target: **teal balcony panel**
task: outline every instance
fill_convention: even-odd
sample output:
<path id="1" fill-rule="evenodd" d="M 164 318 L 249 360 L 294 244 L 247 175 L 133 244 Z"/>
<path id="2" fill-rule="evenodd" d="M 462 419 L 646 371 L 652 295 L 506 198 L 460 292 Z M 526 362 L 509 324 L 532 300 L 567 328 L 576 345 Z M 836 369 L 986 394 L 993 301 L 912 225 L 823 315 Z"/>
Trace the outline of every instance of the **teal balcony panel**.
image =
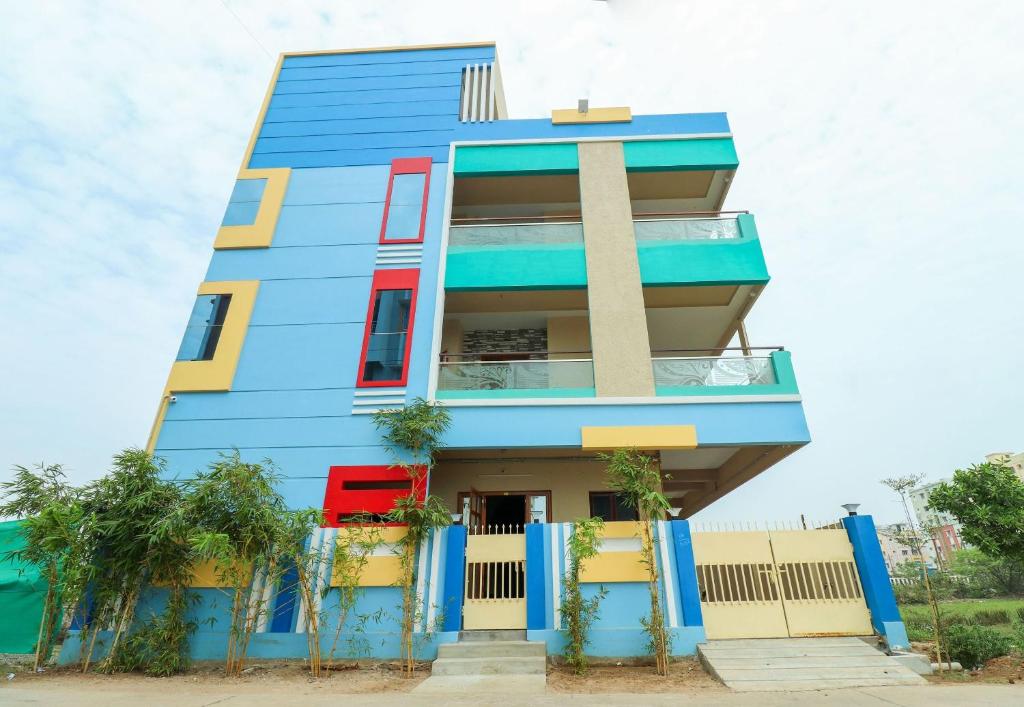
<path id="1" fill-rule="evenodd" d="M 449 291 L 555 289 L 583 289 L 587 285 L 586 263 L 583 244 L 532 244 L 509 247 L 502 246 L 481 248 L 460 246 L 449 248 L 446 261 L 445 289 Z"/>
<path id="2" fill-rule="evenodd" d="M 624 142 L 624 156 L 627 171 L 656 171 L 731 170 L 737 169 L 739 163 L 732 138 L 704 138 L 681 140 L 641 140 Z"/>
<path id="3" fill-rule="evenodd" d="M 682 219 L 667 219 L 657 222 L 640 218 L 635 224 L 642 284 L 646 286 L 670 286 L 727 284 L 744 285 L 764 285 L 770 280 L 753 217 L 742 213 L 735 221 L 738 238 L 726 224 L 717 229 L 708 229 L 706 220 L 696 220 L 691 224 L 684 224 Z M 702 230 L 707 233 L 707 238 L 700 237 Z"/>
<path id="4" fill-rule="evenodd" d="M 494 145 L 461 146 L 456 149 L 453 172 L 456 177 L 508 176 L 512 175 L 551 174 L 570 174 L 578 172 L 579 166 L 577 146 L 575 143 L 540 143 L 536 144 Z"/>

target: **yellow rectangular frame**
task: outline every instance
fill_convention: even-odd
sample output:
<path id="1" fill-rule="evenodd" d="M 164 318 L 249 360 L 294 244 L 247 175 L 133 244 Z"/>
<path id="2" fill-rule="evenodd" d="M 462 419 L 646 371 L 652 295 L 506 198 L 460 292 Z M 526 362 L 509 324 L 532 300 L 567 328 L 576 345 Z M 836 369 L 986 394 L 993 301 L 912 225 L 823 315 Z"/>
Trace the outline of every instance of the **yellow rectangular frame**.
<path id="1" fill-rule="evenodd" d="M 220 226 L 214 244 L 215 249 L 265 248 L 271 245 L 283 204 L 291 172 L 291 168 L 274 168 L 246 169 L 242 168 L 239 172 L 237 179 L 267 179 L 254 223 L 249 225 Z"/>
<path id="2" fill-rule="evenodd" d="M 199 287 L 197 295 L 210 295 L 231 294 L 231 300 L 213 359 L 208 361 L 176 361 L 172 366 L 167 386 L 167 392 L 225 392 L 230 390 L 249 324 L 260 282 L 254 281 L 223 281 L 203 282 Z"/>
<path id="3" fill-rule="evenodd" d="M 648 581 L 648 571 L 642 560 L 642 553 L 638 551 L 626 551 L 622 552 L 604 552 L 583 562 L 581 567 L 580 580 L 587 583 L 636 582 Z M 637 521 L 617 521 L 605 523 L 599 535 L 602 538 L 640 538 L 640 527 Z"/>
<path id="4" fill-rule="evenodd" d="M 581 427 L 581 445 L 583 449 L 594 450 L 611 450 L 624 448 L 639 449 L 679 450 L 684 449 L 694 449 L 698 446 L 696 427 L 692 425 L 656 425 L 654 426 L 633 426 Z"/>
<path id="5" fill-rule="evenodd" d="M 396 554 L 391 555 L 371 555 L 364 566 L 358 580 L 358 586 L 364 587 L 371 586 L 398 586 L 402 576 L 402 558 Z M 389 545 L 398 549 L 398 545 L 407 533 L 407 529 L 403 527 L 386 527 L 379 530 L 381 545 Z M 336 544 L 339 545 L 355 541 L 357 535 L 366 535 L 375 531 L 367 528 L 352 527 L 339 529 Z M 330 586 L 337 587 L 341 584 L 336 567 L 332 565 Z"/>
<path id="6" fill-rule="evenodd" d="M 605 108 L 590 108 L 586 113 L 582 113 L 575 109 L 552 109 L 551 124 L 574 124 L 631 122 L 632 118 L 630 107 L 607 107 Z"/>

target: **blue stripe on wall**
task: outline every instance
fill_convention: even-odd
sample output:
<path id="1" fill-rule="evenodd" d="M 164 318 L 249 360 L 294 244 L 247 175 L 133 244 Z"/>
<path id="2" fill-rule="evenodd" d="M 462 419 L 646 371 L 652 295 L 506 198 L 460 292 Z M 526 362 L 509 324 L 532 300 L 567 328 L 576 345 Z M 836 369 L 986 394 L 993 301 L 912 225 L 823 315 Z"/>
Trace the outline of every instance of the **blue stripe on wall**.
<path id="1" fill-rule="evenodd" d="M 525 527 L 526 557 L 526 577 L 527 629 L 542 629 L 546 628 L 545 613 L 546 578 L 544 556 L 544 525 L 538 524 L 530 524 Z"/>
<path id="2" fill-rule="evenodd" d="M 444 73 L 414 74 L 373 77 L 346 77 L 280 81 L 275 85 L 274 95 L 305 94 L 360 91 L 380 91 L 397 89 L 459 86 L 461 82 L 461 69 Z"/>
<path id="3" fill-rule="evenodd" d="M 308 107 L 270 108 L 267 113 L 264 125 L 264 129 L 275 123 L 288 122 L 300 122 L 313 123 L 329 120 L 354 120 L 402 117 L 433 116 L 441 115 L 451 117 L 458 115 L 459 109 L 459 100 L 426 100 L 413 103 L 381 103 L 361 105 L 351 105 Z"/>
<path id="4" fill-rule="evenodd" d="M 420 61 L 380 64 L 366 64 L 342 66 L 292 66 L 286 61 L 281 70 L 278 81 L 279 85 L 293 81 L 304 81 L 318 79 L 380 77 L 458 73 L 470 62 L 465 59 L 450 59 L 448 60 Z"/>
<path id="5" fill-rule="evenodd" d="M 493 60 L 495 53 L 495 46 L 483 46 L 479 47 L 461 47 L 426 49 L 412 49 L 396 51 L 385 51 L 351 52 L 335 54 L 320 54 L 297 56 L 286 56 L 281 69 L 287 68 L 326 66 L 356 66 L 403 63 L 427 63 L 435 61 L 464 60 L 468 62 Z"/>
<path id="6" fill-rule="evenodd" d="M 274 633 L 286 633 L 292 631 L 297 592 L 298 572 L 296 567 L 293 563 L 282 576 L 279 585 L 280 589 L 276 595 L 270 631 Z"/>

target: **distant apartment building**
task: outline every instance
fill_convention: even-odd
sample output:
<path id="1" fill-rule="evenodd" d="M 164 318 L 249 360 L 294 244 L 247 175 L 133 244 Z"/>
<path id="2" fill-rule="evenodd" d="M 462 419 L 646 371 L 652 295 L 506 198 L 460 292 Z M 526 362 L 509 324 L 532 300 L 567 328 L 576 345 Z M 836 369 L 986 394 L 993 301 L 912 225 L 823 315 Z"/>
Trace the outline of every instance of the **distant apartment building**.
<path id="1" fill-rule="evenodd" d="M 922 530 L 930 534 L 932 549 L 940 564 L 950 560 L 954 552 L 966 547 L 961 538 L 961 527 L 959 523 L 951 514 L 930 509 L 928 503 L 932 492 L 938 485 L 950 479 L 943 479 L 936 482 L 930 483 L 911 490 L 910 497 L 917 521 Z"/>
<path id="2" fill-rule="evenodd" d="M 1001 462 L 1013 469 L 1018 478 L 1024 481 L 1024 452 L 1013 453 L 1011 452 L 994 452 L 986 455 L 986 461 L 992 463 Z"/>
<path id="3" fill-rule="evenodd" d="M 905 564 L 918 562 L 917 553 L 909 539 L 911 532 L 906 523 L 897 523 L 877 527 L 877 535 L 886 566 L 890 574 L 894 574 L 897 568 Z M 932 543 L 924 542 L 921 548 L 921 553 L 927 568 L 937 568 L 935 548 Z"/>

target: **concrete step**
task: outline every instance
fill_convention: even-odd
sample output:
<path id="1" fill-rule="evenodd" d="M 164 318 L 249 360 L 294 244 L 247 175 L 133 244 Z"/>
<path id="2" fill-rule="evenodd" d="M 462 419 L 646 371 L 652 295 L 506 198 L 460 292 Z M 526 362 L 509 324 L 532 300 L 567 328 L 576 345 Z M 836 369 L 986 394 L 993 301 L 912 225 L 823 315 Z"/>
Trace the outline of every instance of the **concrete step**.
<path id="1" fill-rule="evenodd" d="M 546 644 L 541 641 L 470 641 L 464 642 L 442 644 L 438 646 L 438 659 L 457 658 L 514 657 L 546 657 Z"/>
<path id="2" fill-rule="evenodd" d="M 413 689 L 412 694 L 443 695 L 449 698 L 455 695 L 464 695 L 485 696 L 485 699 L 477 704 L 491 704 L 490 699 L 497 700 L 510 695 L 543 694 L 546 689 L 546 675 L 472 675 L 444 676 L 432 675 Z"/>
<path id="3" fill-rule="evenodd" d="M 734 690 L 751 691 L 815 690 L 886 685 L 922 685 L 925 680 L 904 665 L 856 638 L 823 638 L 819 639 L 755 639 L 731 641 L 712 641 L 698 646 L 698 656 L 708 672 Z"/>
<path id="4" fill-rule="evenodd" d="M 432 676 L 468 676 L 491 675 L 546 675 L 546 658 L 542 656 L 532 656 L 530 657 L 488 657 L 466 658 L 440 658 L 434 661 L 432 667 Z"/>
<path id="5" fill-rule="evenodd" d="M 526 641 L 526 630 L 514 630 L 510 629 L 502 630 L 481 630 L 459 631 L 459 642 L 489 641 Z"/>

